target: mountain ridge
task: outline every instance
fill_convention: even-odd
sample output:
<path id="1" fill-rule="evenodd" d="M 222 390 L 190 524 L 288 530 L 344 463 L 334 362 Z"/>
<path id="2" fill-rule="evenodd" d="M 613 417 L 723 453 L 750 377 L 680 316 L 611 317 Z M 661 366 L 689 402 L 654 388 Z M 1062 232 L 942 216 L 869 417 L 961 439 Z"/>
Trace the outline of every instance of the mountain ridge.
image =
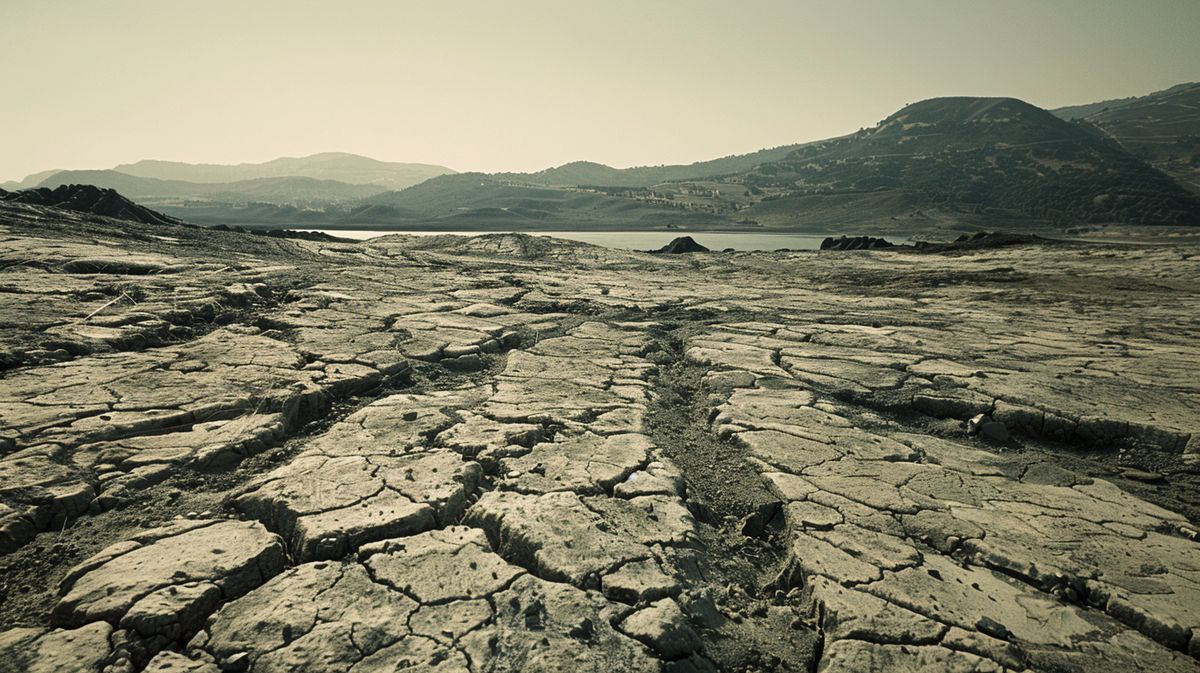
<path id="1" fill-rule="evenodd" d="M 1165 95 L 1170 95 L 1182 90 L 1200 85 L 1200 82 L 1186 82 L 1177 84 L 1162 90 L 1139 96 L 1130 96 L 1122 98 L 1109 99 L 1093 102 L 1048 109 L 1052 114 L 1069 121 L 1076 119 L 1083 119 L 1094 114 L 1107 110 L 1114 110 L 1147 98 Z"/>
<path id="2" fill-rule="evenodd" d="M 385 189 L 401 189 L 438 175 L 456 173 L 453 169 L 438 165 L 418 163 L 388 162 L 345 152 L 327 152 L 299 157 L 282 157 L 258 163 L 224 164 L 191 163 L 161 160 L 145 160 L 117 165 L 109 169 L 87 169 L 92 170 L 110 170 L 136 177 L 166 180 L 177 180 L 199 184 L 235 182 L 262 178 L 299 177 L 328 180 L 360 185 L 377 185 Z M 18 181 L 11 181 L 0 185 L 8 189 L 20 189 L 37 186 L 61 172 L 74 169 L 53 169 L 32 174 Z"/>
<path id="3" fill-rule="evenodd" d="M 1084 106 L 1054 110 L 1054 114 L 1064 117 L 1078 115 L 1079 123 L 1088 124 L 1104 135 L 1111 138 L 1131 153 L 1166 173 L 1186 188 L 1200 194 L 1200 83 L 1185 83 L 1144 96 L 1121 99 L 1120 104 L 1088 109 Z"/>
<path id="4" fill-rule="evenodd" d="M 231 202 L 267 201 L 284 205 L 300 205 L 313 202 L 330 203 L 353 201 L 386 191 L 385 187 L 353 184 L 300 176 L 264 177 L 225 183 L 201 183 L 134 176 L 113 169 L 94 171 L 60 171 L 40 182 L 37 187 L 55 187 L 65 184 L 84 183 L 117 190 L 129 198 L 148 200 L 192 198 Z"/>
<path id="5" fill-rule="evenodd" d="M 1200 224 L 1200 201 L 1163 174 L 1086 125 L 1067 122 L 1032 104 L 1010 97 L 940 97 L 912 103 L 886 117 L 878 125 L 838 138 L 740 155 L 737 162 L 717 160 L 692 164 L 681 173 L 695 178 L 649 183 L 681 167 L 663 167 L 639 174 L 590 162 L 576 162 L 530 174 L 462 174 L 438 177 L 411 188 L 368 197 L 364 203 L 401 209 L 413 221 L 428 224 L 472 212 L 510 222 L 515 215 L 562 219 L 575 207 L 576 223 L 594 222 L 600 215 L 619 219 L 637 209 L 638 217 L 624 221 L 634 227 L 647 222 L 682 225 L 686 215 L 726 228 L 825 230 L 864 223 L 882 229 L 917 229 L 935 226 L 979 227 L 998 219 L 1008 226 L 1034 228 L 1109 223 Z M 745 168 L 720 175 L 718 169 Z"/>
<path id="6" fill-rule="evenodd" d="M 731 155 L 681 165 L 637 166 L 621 169 L 585 160 L 572 162 L 530 173 L 503 172 L 491 175 L 501 179 L 522 180 L 534 184 L 550 186 L 648 187 L 663 182 L 702 178 L 738 172 L 785 156 L 796 148 L 802 147 L 804 142 L 763 149 L 742 154 Z"/>
<path id="7" fill-rule="evenodd" d="M 806 199 L 811 204 L 815 197 L 860 194 L 877 199 L 882 192 L 908 198 L 914 213 L 943 212 L 1045 222 L 1055 226 L 1104 223 L 1200 225 L 1200 201 L 1164 174 L 1124 150 L 1118 143 L 1016 98 L 943 97 L 913 103 L 888 116 L 876 126 L 840 139 L 809 145 L 784 160 L 748 173 L 742 181 L 755 189 L 769 193 L 764 205 L 749 208 L 750 216 L 781 218 L 780 204 L 768 201 Z"/>
<path id="8" fill-rule="evenodd" d="M 269 177 L 304 177 L 335 180 L 352 184 L 380 185 L 393 189 L 411 186 L 431 177 L 456 172 L 446 167 L 431 164 L 387 162 L 359 155 L 341 152 L 327 152 L 299 157 L 282 157 L 259 163 L 225 164 L 195 164 L 157 160 L 147 160 L 115 166 L 114 170 L 139 177 L 183 180 L 200 183 L 227 182 Z"/>
<path id="9" fill-rule="evenodd" d="M 173 216 L 198 222 L 272 226 L 375 226 L 442 229 L 653 228 L 705 228 L 826 232 L 854 227 L 893 232 L 1002 226 L 1031 230 L 1110 224 L 1200 224 L 1200 198 L 1179 184 L 1179 153 L 1160 156 L 1142 132 L 1151 111 L 1166 109 L 1163 102 L 1200 93 L 1200 85 L 1185 84 L 1072 121 L 1016 98 L 950 96 L 917 101 L 890 114 L 874 126 L 831 139 L 781 146 L 689 164 L 616 168 L 592 161 L 576 161 L 529 173 L 440 173 L 395 190 L 380 181 L 363 185 L 400 165 L 345 153 L 329 153 L 238 165 L 143 161 L 104 171 L 61 172 L 42 179 L 40 185 L 90 181 L 151 203 Z M 250 171 L 350 175 L 358 184 L 318 177 L 289 175 L 220 182 L 212 180 Z M 1200 173 L 1200 156 L 1185 156 Z"/>

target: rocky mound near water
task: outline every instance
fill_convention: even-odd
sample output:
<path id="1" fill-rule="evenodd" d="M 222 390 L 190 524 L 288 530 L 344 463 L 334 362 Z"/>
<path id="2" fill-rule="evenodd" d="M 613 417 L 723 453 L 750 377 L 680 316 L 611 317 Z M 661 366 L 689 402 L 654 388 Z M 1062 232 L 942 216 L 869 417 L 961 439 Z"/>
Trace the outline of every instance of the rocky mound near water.
<path id="1" fill-rule="evenodd" d="M 922 241 L 914 243 L 917 249 L 924 252 L 945 252 L 967 250 L 979 250 L 1039 243 L 1054 243 L 1059 241 L 1030 234 L 1021 234 L 1005 232 L 989 232 L 981 231 L 974 234 L 964 234 L 950 242 L 928 242 Z"/>
<path id="2" fill-rule="evenodd" d="M 821 242 L 820 251 L 830 251 L 873 250 L 879 249 L 916 250 L 930 253 L 983 250 L 1020 245 L 1057 243 L 1062 242 L 1031 234 L 980 231 L 973 234 L 964 234 L 951 241 L 917 241 L 911 245 L 903 244 L 895 244 L 882 238 L 867 236 L 853 236 L 827 237 Z"/>
<path id="3" fill-rule="evenodd" d="M 342 238 L 318 231 L 305 231 L 279 228 L 271 229 L 254 229 L 233 225 L 220 224 L 209 227 L 211 230 L 242 233 L 278 238 L 295 239 L 319 242 L 355 242 L 351 239 Z"/>
<path id="4" fill-rule="evenodd" d="M 677 254 L 701 252 L 710 252 L 708 248 L 698 243 L 691 236 L 682 236 L 674 239 L 665 246 L 653 252 L 661 254 Z"/>
<path id="5" fill-rule="evenodd" d="M 823 240 L 820 247 L 821 250 L 851 250 L 878 249 L 895 247 L 893 243 L 882 238 L 867 236 L 860 236 L 848 237 L 844 235 L 838 238 L 828 237 Z"/>

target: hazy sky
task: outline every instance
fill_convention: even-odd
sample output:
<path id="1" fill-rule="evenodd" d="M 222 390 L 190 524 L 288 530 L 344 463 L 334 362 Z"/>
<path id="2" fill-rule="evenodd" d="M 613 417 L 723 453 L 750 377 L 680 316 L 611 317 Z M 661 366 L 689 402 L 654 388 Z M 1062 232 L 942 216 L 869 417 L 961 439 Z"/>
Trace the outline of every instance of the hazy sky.
<path id="1" fill-rule="evenodd" d="M 802 0 L 615 0 L 351 1 L 173 0 L 117 1 L 1 0 L 0 181 L 51 168 L 100 168 L 144 158 L 230 163 L 344 150 L 387 160 L 438 163 L 460 170 L 534 170 L 582 158 L 618 166 L 682 163 L 841 134 L 875 123 L 907 102 L 940 95 L 1010 95 L 1047 107 L 1146 93 L 1200 77 L 1200 0 L 896 0 L 811 2 Z"/>

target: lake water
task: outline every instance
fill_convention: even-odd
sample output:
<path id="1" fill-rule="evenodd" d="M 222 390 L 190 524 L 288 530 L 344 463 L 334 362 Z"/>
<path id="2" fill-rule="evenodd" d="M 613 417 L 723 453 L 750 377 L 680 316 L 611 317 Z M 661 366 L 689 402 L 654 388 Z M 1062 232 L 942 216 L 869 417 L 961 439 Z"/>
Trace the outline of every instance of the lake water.
<path id="1" fill-rule="evenodd" d="M 687 235 L 711 250 L 720 250 L 731 248 L 740 251 L 771 251 L 781 249 L 804 250 L 817 250 L 825 236 L 776 233 L 690 232 L 678 230 L 674 231 L 589 231 L 585 232 L 563 231 L 539 231 L 527 233 L 579 241 L 611 248 L 638 250 L 649 250 L 663 247 L 676 237 Z M 455 235 L 470 236 L 501 232 L 462 231 L 440 232 L 423 231 L 339 230 L 297 229 L 297 231 L 317 231 L 338 237 L 361 240 L 392 234 L 423 235 Z"/>

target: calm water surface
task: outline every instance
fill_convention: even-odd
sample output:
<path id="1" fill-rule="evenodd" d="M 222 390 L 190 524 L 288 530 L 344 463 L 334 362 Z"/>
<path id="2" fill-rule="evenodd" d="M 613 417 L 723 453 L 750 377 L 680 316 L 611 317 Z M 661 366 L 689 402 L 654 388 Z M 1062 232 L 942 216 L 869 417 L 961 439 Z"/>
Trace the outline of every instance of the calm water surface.
<path id="1" fill-rule="evenodd" d="M 526 232 L 535 235 L 548 236 L 584 242 L 611 248 L 645 250 L 661 248 L 676 237 L 687 235 L 712 250 L 731 248 L 741 251 L 753 251 L 786 249 L 799 250 L 817 250 L 825 236 L 775 233 L 689 232 L 680 231 L 643 231 L 633 232 L 611 231 L 582 232 L 552 231 Z M 379 230 L 341 230 L 297 229 L 297 231 L 317 231 L 339 237 L 361 240 L 392 234 L 423 235 L 455 235 L 470 236 L 500 232 L 462 231 L 447 232 Z"/>

